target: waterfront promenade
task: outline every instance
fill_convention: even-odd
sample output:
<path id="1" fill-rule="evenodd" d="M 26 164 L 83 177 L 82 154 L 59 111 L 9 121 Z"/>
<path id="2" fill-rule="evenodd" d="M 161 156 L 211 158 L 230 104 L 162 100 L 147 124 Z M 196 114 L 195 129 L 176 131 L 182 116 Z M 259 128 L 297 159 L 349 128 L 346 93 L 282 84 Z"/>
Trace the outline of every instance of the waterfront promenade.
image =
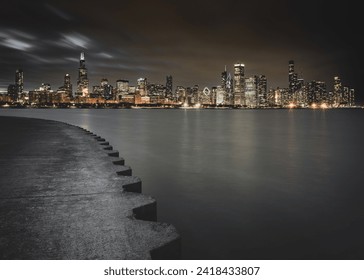
<path id="1" fill-rule="evenodd" d="M 175 227 L 169 224 L 157 221 L 157 208 L 155 199 L 141 193 L 141 180 L 132 174 L 132 169 L 124 164 L 124 160 L 105 139 L 81 128 L 55 121 L 12 117 L 0 117 L 0 259 L 108 259 L 178 259 L 180 255 L 180 237 Z"/>

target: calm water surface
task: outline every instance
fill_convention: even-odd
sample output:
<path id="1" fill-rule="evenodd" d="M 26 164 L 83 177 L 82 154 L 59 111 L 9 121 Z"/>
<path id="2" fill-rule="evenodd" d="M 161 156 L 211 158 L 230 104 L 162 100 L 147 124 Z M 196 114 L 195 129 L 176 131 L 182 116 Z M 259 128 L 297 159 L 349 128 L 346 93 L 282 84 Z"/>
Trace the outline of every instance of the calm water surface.
<path id="1" fill-rule="evenodd" d="M 0 109 L 0 115 L 14 115 L 59 120 L 84 127 L 107 139 L 133 169 L 133 175 L 139 176 L 143 182 L 143 193 L 157 198 L 159 221 L 173 223 L 182 235 L 182 259 L 364 259 L 364 187 L 363 180 L 364 132 L 363 128 L 364 110 L 212 110 L 99 109 Z"/>

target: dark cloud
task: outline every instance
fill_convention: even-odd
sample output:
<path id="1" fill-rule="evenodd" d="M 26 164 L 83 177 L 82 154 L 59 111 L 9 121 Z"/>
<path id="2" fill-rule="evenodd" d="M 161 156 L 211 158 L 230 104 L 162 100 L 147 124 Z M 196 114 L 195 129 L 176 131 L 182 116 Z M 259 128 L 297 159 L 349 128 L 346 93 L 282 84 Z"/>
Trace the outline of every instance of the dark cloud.
<path id="1" fill-rule="evenodd" d="M 60 18 L 65 20 L 70 21 L 72 20 L 72 17 L 68 14 L 61 10 L 47 3 L 45 3 L 45 7 L 50 11 Z"/>
<path id="2" fill-rule="evenodd" d="M 64 73 L 70 73 L 74 83 L 76 79 L 79 53 L 85 51 L 91 84 L 98 84 L 101 78 L 107 77 L 112 83 L 121 78 L 135 82 L 138 77 L 144 76 L 153 82 L 165 83 L 165 75 L 174 75 L 174 85 L 190 85 L 211 86 L 219 84 L 221 72 L 226 64 L 231 72 L 233 63 L 239 61 L 246 64 L 246 75 L 265 74 L 271 87 L 287 87 L 288 60 L 295 59 L 297 72 L 307 81 L 314 80 L 324 80 L 331 86 L 334 75 L 340 75 L 346 84 L 362 92 L 361 76 L 362 46 L 360 39 L 360 19 L 358 3 L 351 0 L 338 4 L 320 0 L 312 1 L 237 1 L 233 0 L 217 1 L 190 0 L 120 1 L 71 1 L 67 0 L 37 1 L 3 0 L 2 10 L 7 12 L 0 18 L 1 27 L 0 31 L 1 87 L 13 82 L 15 69 L 22 68 L 25 72 L 25 87 L 30 90 L 43 82 L 49 82 L 55 87 L 61 85 Z"/>

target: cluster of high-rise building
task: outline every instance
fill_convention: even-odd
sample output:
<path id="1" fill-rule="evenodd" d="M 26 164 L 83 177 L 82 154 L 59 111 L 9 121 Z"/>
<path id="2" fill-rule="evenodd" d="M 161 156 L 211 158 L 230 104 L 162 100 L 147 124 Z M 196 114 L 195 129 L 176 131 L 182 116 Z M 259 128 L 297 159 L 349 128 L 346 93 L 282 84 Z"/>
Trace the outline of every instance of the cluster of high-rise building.
<path id="1" fill-rule="evenodd" d="M 286 106 L 292 106 L 305 107 L 309 106 L 334 107 L 353 107 L 355 104 L 355 90 L 343 85 L 339 76 L 334 77 L 334 87 L 332 91 L 328 91 L 325 81 L 317 81 L 315 80 L 305 83 L 303 79 L 298 77 L 298 76 L 294 69 L 294 60 L 289 61 L 288 74 L 288 89 L 279 89 L 270 92 L 271 99 L 278 97 L 279 105 Z"/>
<path id="2" fill-rule="evenodd" d="M 201 88 L 197 85 L 188 87 L 178 86 L 173 91 L 173 76 L 166 76 L 166 84 L 157 84 L 151 83 L 145 78 L 139 78 L 134 86 L 125 79 L 116 80 L 115 86 L 110 84 L 107 78 L 102 78 L 99 84 L 94 86 L 90 89 L 85 60 L 85 55 L 82 51 L 80 59 L 76 91 L 73 91 L 70 74 L 65 74 L 63 85 L 56 90 L 52 90 L 50 84 L 43 83 L 39 88 L 26 92 L 24 88 L 24 72 L 20 69 L 16 70 L 15 77 L 15 84 L 9 85 L 7 93 L 0 96 L 0 103 L 8 102 L 19 103 L 31 106 L 63 106 L 67 107 L 71 105 L 94 106 L 108 105 L 113 104 L 121 107 L 136 105 L 156 106 L 211 107 L 258 108 L 269 108 L 273 107 L 286 108 L 300 108 L 319 107 L 326 108 L 353 107 L 355 103 L 354 89 L 344 86 L 341 81 L 340 77 L 334 77 L 333 91 L 328 91 L 325 81 L 315 81 L 306 82 L 295 72 L 293 59 L 288 64 L 288 88 L 268 88 L 266 75 L 245 76 L 245 65 L 241 63 L 234 64 L 234 74 L 228 73 L 226 67 L 222 73 L 220 85 L 210 88 L 206 87 Z"/>

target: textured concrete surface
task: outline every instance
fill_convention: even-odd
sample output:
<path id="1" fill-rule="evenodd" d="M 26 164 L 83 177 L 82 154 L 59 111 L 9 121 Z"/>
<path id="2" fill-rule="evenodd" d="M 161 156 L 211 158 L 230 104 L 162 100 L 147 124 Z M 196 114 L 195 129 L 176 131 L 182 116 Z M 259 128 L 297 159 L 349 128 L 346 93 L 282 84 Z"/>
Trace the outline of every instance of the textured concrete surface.
<path id="1" fill-rule="evenodd" d="M 141 194 L 141 179 L 132 175 L 132 170 L 106 140 L 81 128 L 53 121 L 11 117 L 0 117 L 0 259 L 160 259 L 178 259 L 180 255 L 180 236 L 172 225 L 156 221 L 156 202 L 153 198 Z"/>

